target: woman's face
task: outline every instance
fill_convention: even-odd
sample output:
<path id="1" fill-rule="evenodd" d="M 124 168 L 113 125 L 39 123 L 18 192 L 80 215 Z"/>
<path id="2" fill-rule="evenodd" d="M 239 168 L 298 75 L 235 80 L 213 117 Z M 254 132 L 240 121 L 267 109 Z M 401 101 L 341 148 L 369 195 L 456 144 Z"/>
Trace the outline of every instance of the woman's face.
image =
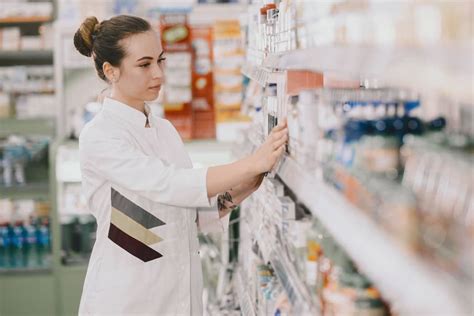
<path id="1" fill-rule="evenodd" d="M 157 99 L 162 85 L 164 81 L 163 63 L 165 59 L 163 50 L 158 36 L 155 31 L 151 30 L 146 32 L 130 36 L 122 41 L 122 46 L 127 53 L 122 62 L 119 69 L 119 76 L 117 81 L 113 83 L 113 87 L 120 95 L 131 103 L 139 103 L 145 101 L 152 101 Z"/>

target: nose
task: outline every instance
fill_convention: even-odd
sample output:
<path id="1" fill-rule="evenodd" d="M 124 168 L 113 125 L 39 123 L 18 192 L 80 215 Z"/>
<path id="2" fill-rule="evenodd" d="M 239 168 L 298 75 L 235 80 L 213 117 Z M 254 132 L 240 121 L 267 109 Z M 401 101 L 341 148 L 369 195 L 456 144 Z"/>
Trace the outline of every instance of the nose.
<path id="1" fill-rule="evenodd" d="M 152 72 L 153 79 L 164 79 L 164 66 L 159 64 L 155 64 L 153 68 L 153 74 Z"/>

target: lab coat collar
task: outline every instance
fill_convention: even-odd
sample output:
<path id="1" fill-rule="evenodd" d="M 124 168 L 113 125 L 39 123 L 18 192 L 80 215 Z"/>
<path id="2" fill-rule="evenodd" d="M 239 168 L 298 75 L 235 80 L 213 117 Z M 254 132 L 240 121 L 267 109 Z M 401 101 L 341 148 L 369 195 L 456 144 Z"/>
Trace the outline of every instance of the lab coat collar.
<path id="1" fill-rule="evenodd" d="M 145 127 L 147 118 L 148 118 L 149 123 L 151 127 L 151 114 L 150 107 L 145 103 L 145 110 L 147 114 L 146 116 L 140 111 L 126 104 L 111 98 L 105 97 L 103 103 L 103 108 L 104 110 L 120 117 L 121 119 L 140 127 Z"/>

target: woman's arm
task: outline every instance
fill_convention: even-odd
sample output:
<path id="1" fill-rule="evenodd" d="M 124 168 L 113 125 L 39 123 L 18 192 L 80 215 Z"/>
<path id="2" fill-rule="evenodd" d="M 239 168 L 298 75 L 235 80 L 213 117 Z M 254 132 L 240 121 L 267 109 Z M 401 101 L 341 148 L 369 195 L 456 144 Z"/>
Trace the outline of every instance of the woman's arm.
<path id="1" fill-rule="evenodd" d="M 236 206 L 240 204 L 248 197 L 258 189 L 263 180 L 265 174 L 262 174 L 255 177 L 249 181 L 245 182 L 234 188 L 218 196 L 218 203 L 219 217 L 221 218 L 225 216 L 233 210 Z"/>
<path id="2" fill-rule="evenodd" d="M 110 181 L 112 185 L 132 191 L 156 202 L 183 207 L 212 207 L 210 198 L 227 191 L 252 178 L 271 169 L 283 152 L 287 138 L 287 132 L 286 125 L 282 124 L 268 138 L 266 142 L 252 155 L 229 165 L 197 169 L 187 169 L 179 168 L 173 165 L 165 165 L 159 158 L 146 155 L 131 145 L 120 135 L 108 135 L 99 130 L 93 132 L 86 130 L 82 132 L 79 142 L 81 167 L 88 170 L 99 178 Z"/>

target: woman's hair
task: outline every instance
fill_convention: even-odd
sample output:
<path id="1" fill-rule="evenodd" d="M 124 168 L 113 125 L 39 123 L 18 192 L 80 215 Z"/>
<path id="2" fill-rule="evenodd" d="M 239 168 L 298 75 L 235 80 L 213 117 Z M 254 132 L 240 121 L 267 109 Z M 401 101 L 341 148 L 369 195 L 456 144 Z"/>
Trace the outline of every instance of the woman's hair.
<path id="1" fill-rule="evenodd" d="M 107 81 L 102 68 L 104 62 L 108 62 L 113 66 L 118 67 L 126 54 L 125 48 L 118 42 L 132 35 L 142 33 L 150 30 L 151 26 L 147 21 L 139 17 L 124 15 L 120 15 L 99 23 L 96 17 L 87 17 L 76 32 L 74 36 L 74 44 L 76 48 L 82 55 L 93 58 L 97 72 L 100 78 Z"/>

